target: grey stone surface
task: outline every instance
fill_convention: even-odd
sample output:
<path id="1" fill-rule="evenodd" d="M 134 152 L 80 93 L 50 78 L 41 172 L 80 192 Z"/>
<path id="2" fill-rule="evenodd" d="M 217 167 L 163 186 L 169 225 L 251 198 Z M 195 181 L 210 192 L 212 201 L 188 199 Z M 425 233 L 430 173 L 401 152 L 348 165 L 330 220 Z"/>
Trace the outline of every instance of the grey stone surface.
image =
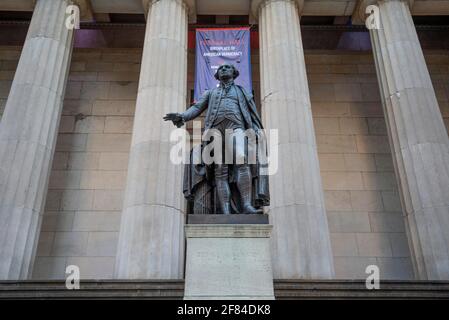
<path id="1" fill-rule="evenodd" d="M 274 299 L 273 284 L 273 274 L 271 265 L 270 242 L 271 225 L 215 225 L 211 224 L 197 225 L 186 225 L 185 230 L 187 241 L 185 290 L 184 299 L 224 299 L 228 300 L 241 299 Z"/>
<path id="2" fill-rule="evenodd" d="M 334 275 L 333 262 L 320 173 L 315 136 L 301 34 L 298 10 L 304 1 L 285 1 L 253 1 L 253 8 L 257 9 L 259 24 L 262 112 L 265 128 L 278 130 L 278 156 L 279 166 L 277 172 L 270 176 L 271 201 L 269 210 L 270 222 L 273 226 L 272 247 L 274 278 L 330 278 Z M 316 92 L 316 95 L 333 99 L 328 90 L 334 90 L 323 85 L 326 94 Z"/>
<path id="3" fill-rule="evenodd" d="M 115 271 L 115 278 L 133 279 L 137 278 L 164 279 L 178 279 L 183 277 L 184 251 L 183 225 L 185 217 L 182 191 L 182 166 L 173 164 L 170 160 L 170 133 L 173 128 L 171 124 L 162 120 L 163 116 L 168 112 L 182 112 L 186 105 L 187 60 L 187 17 L 188 7 L 184 1 L 156 1 L 149 6 L 137 99 L 124 200 Z M 120 99 L 126 99 L 126 93 L 117 88 L 110 92 L 115 92 Z M 161 22 L 167 18 L 167 24 Z"/>
<path id="4" fill-rule="evenodd" d="M 0 279 L 25 279 L 30 276 L 37 244 L 41 222 L 41 214 L 43 210 L 60 117 L 72 48 L 72 31 L 65 27 L 65 10 L 70 0 L 41 0 L 37 2 L 5 109 L 0 128 Z"/>
<path id="5" fill-rule="evenodd" d="M 408 2 L 396 1 L 377 1 L 380 11 L 380 29 L 370 31 L 377 72 L 391 146 L 401 197 L 403 214 L 406 218 L 407 231 L 416 275 L 418 279 L 449 279 L 449 140 L 423 53 L 413 22 Z"/>

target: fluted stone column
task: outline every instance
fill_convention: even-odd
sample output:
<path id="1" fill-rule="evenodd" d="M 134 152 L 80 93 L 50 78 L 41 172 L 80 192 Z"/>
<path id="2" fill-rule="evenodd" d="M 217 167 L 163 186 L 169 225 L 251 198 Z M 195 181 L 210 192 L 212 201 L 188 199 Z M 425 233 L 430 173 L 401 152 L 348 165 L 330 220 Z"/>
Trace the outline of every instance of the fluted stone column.
<path id="1" fill-rule="evenodd" d="M 116 278 L 127 278 L 175 279 L 183 277 L 184 253 L 184 202 L 182 194 L 182 165 L 175 165 L 170 160 L 170 133 L 174 128 L 172 122 L 163 122 L 163 116 L 169 112 L 182 112 L 186 107 L 187 67 L 187 18 L 188 8 L 183 0 L 161 0 L 149 3 L 147 22 L 133 132 L 121 224 L 115 273 Z"/>
<path id="2" fill-rule="evenodd" d="M 384 111 L 407 228 L 409 244 L 414 262 L 416 276 L 420 279 L 449 279 L 449 140 L 422 51 L 410 12 L 409 1 L 386 0 L 384 1 L 365 1 L 365 6 L 360 8 L 363 14 L 367 4 L 377 4 L 380 11 L 380 29 L 370 31 Z"/>
<path id="3" fill-rule="evenodd" d="M 302 8 L 303 1 L 279 0 L 267 0 L 252 2 L 253 12 L 258 15 L 259 25 L 262 111 L 266 129 L 277 129 L 279 133 L 279 171 L 270 177 L 271 206 L 269 210 L 270 220 L 273 225 L 272 248 L 274 278 L 331 278 L 334 274 L 328 227 L 317 152 L 301 35 L 299 12 Z"/>
<path id="4" fill-rule="evenodd" d="M 66 8 L 71 2 L 67 0 L 38 0 L 32 18 L 0 126 L 0 279 L 25 279 L 31 274 L 35 251 L 40 230 L 41 214 L 45 200 L 50 170 L 54 151 L 72 48 L 72 31 L 65 27 Z"/>

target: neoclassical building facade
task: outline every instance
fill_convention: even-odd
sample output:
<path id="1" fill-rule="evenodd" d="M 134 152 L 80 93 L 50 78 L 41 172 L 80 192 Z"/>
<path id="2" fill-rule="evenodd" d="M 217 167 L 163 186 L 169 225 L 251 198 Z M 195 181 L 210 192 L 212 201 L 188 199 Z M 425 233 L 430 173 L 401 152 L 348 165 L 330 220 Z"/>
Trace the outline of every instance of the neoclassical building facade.
<path id="1" fill-rule="evenodd" d="M 449 69 L 449 0 L 252 0 L 228 1 L 208 0 L 82 0 L 0 0 L 0 280 L 64 279 L 67 265 L 78 265 L 83 279 L 184 279 L 186 205 L 182 193 L 182 166 L 169 162 L 171 125 L 161 120 L 167 112 L 182 112 L 192 100 L 194 75 L 194 31 L 198 26 L 251 26 L 251 57 L 254 93 L 265 127 L 279 130 L 279 169 L 270 179 L 272 204 L 267 211 L 273 228 L 271 252 L 274 279 L 366 279 L 366 266 L 379 266 L 381 280 L 449 280 Z M 66 7 L 74 3 L 81 9 L 81 30 L 66 28 Z M 365 29 L 366 7 L 373 4 L 379 9 L 379 29 Z"/>

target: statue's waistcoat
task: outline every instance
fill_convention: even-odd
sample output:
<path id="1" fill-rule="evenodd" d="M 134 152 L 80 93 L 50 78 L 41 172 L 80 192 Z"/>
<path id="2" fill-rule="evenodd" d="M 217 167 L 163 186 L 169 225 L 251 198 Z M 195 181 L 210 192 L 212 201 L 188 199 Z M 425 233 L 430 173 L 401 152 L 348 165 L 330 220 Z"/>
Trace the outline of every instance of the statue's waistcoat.
<path id="1" fill-rule="evenodd" d="M 205 129 L 211 128 L 219 115 L 222 116 L 223 109 L 224 105 L 222 105 L 224 94 L 224 90 L 221 86 L 212 90 L 211 91 L 209 99 L 208 108 L 205 120 Z M 248 109 L 247 102 L 241 89 L 237 86 L 233 85 L 233 88 L 237 94 L 238 104 L 241 114 L 243 117 L 245 128 L 252 128 L 252 122 L 250 113 Z"/>

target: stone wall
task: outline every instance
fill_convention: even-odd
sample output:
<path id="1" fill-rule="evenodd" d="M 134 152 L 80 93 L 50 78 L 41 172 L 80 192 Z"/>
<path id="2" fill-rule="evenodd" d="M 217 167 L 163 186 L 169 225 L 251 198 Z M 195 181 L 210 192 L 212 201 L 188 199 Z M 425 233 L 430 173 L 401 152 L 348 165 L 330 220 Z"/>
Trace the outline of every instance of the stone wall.
<path id="1" fill-rule="evenodd" d="M 54 163 L 49 185 L 46 207 L 34 270 L 34 278 L 62 277 L 66 265 L 74 264 L 80 266 L 82 278 L 111 278 L 114 265 L 122 205 L 122 197 L 126 175 L 141 57 L 141 50 L 92 50 L 84 49 L 74 51 L 59 132 Z"/>
<path id="2" fill-rule="evenodd" d="M 82 278 L 112 278 L 122 202 L 122 191 L 124 187 L 141 57 L 141 49 L 75 49 L 59 132 L 57 146 L 34 270 L 34 278 L 63 278 L 66 264 L 80 265 Z M 413 277 L 396 182 L 393 169 L 372 56 L 366 52 L 310 51 L 305 53 L 319 155 L 337 278 L 364 278 L 366 264 L 377 264 L 381 269 L 381 277 L 385 279 L 408 279 Z M 427 59 L 445 121 L 449 128 L 449 60 L 447 52 L 428 52 Z M 4 107 L 20 52 L 19 47 L 0 47 L 0 115 Z M 257 50 L 253 50 L 253 75 L 256 100 L 260 102 L 259 89 L 259 70 Z M 188 79 L 189 93 L 193 86 L 194 58 L 190 51 Z"/>

